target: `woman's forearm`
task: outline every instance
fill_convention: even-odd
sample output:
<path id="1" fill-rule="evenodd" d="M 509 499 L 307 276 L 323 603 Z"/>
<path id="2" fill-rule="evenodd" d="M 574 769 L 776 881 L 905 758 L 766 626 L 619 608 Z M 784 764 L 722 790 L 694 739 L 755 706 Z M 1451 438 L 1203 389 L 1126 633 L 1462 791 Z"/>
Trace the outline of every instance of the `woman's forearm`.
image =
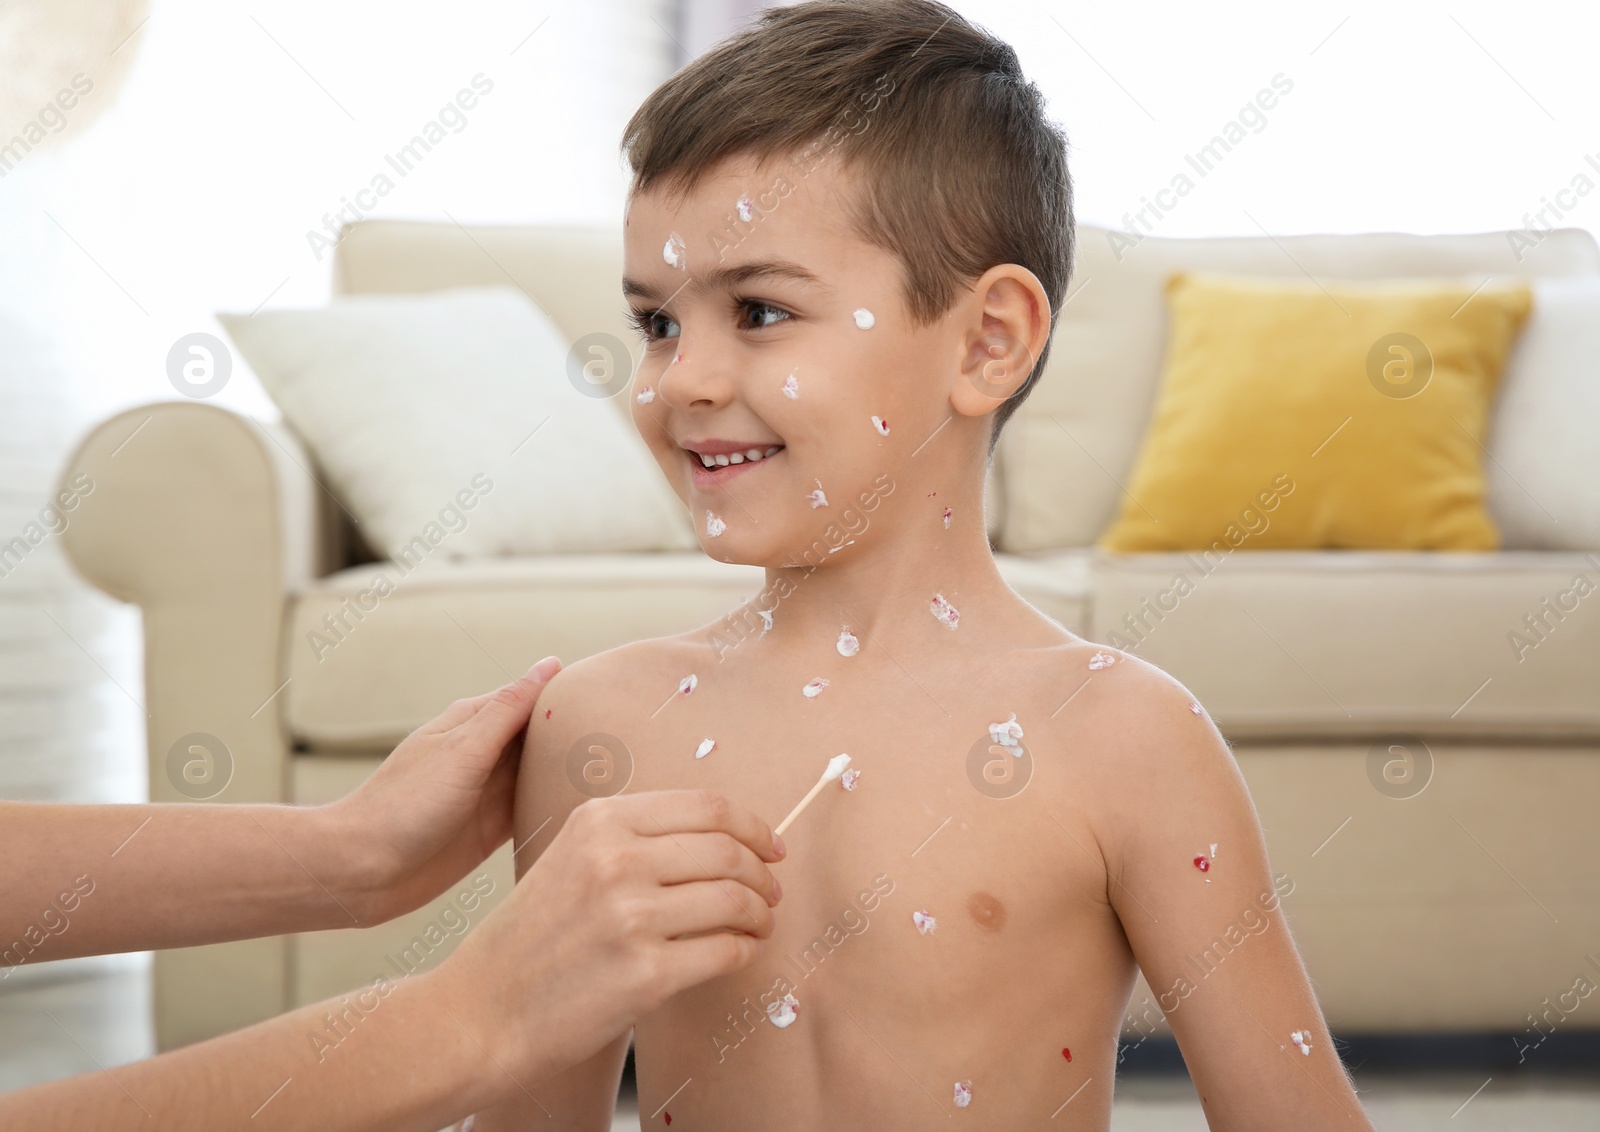
<path id="1" fill-rule="evenodd" d="M 229 1034 L 141 1062 L 0 1095 L 0 1128 L 93 1128 L 105 1132 L 157 1128 L 173 1132 L 214 1132 L 221 1129 L 317 1129 L 321 1132 L 351 1132 L 366 1129 L 435 1131 L 479 1107 L 495 1103 L 532 1081 L 516 1082 L 489 1057 L 484 1036 L 467 1033 L 472 1020 L 452 1016 L 448 983 L 429 971 L 394 981 L 382 979 L 362 989 Z"/>
<path id="2" fill-rule="evenodd" d="M 0 968 L 93 954 L 160 949 L 343 926 L 365 926 L 378 920 L 355 840 L 341 835 L 325 808 L 270 805 L 171 804 L 69 806 L 0 802 L 0 826 L 6 846 L 22 847 L 29 867 L 0 870 Z"/>

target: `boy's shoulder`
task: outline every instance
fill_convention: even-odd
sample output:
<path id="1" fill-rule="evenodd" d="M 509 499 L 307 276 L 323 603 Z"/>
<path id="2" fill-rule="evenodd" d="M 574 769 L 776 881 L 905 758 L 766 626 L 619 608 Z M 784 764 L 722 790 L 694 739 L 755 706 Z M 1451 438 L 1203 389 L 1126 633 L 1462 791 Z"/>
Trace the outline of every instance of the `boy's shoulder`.
<path id="1" fill-rule="evenodd" d="M 693 659 L 708 652 L 706 645 L 691 634 L 635 640 L 589 655 L 563 667 L 545 688 L 535 713 L 535 722 L 550 733 L 559 737 L 572 728 L 589 726 L 599 719 L 616 720 L 636 713 L 648 717 L 660 702 L 676 691 L 680 676 L 691 671 Z"/>
<path id="2" fill-rule="evenodd" d="M 1174 774 L 1184 769 L 1205 772 L 1219 751 L 1231 759 L 1231 750 L 1200 701 L 1181 681 L 1157 665 L 1132 653 L 1081 639 L 1050 651 L 1041 675 L 1055 691 L 1045 719 L 1036 721 L 1039 738 L 1045 745 L 1094 749 L 1099 755 L 1093 762 L 1104 772 L 1123 779 L 1148 773 Z"/>

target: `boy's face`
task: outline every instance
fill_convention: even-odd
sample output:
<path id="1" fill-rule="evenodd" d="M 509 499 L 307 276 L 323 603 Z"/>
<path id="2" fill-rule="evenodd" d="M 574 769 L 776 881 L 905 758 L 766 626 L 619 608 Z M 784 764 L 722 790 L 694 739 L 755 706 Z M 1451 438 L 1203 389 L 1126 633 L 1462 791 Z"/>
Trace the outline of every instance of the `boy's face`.
<path id="1" fill-rule="evenodd" d="M 775 566 L 792 565 L 832 526 L 854 537 L 868 524 L 859 496 L 882 487 L 884 473 L 896 485 L 911 486 L 909 457 L 951 415 L 947 384 L 960 358 L 960 341 L 948 320 L 916 329 L 903 305 L 901 264 L 890 252 L 862 241 L 848 226 L 844 204 L 856 181 L 834 158 L 806 172 L 784 158 L 758 163 L 746 157 L 721 164 L 679 201 L 654 192 L 634 196 L 625 228 L 624 287 L 629 305 L 646 328 L 643 358 L 629 392 L 635 424 L 691 515 L 704 550 L 719 560 Z M 712 472 L 689 450 L 720 440 L 777 454 Z M 918 454 L 916 482 L 944 482 L 937 439 Z"/>

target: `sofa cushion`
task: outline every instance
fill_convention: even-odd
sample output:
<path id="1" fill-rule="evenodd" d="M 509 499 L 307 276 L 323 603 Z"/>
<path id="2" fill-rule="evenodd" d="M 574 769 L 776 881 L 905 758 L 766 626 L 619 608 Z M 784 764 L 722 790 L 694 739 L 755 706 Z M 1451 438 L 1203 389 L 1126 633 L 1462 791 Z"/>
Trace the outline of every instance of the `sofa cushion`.
<path id="1" fill-rule="evenodd" d="M 1487 447 L 1488 504 L 1508 548 L 1592 550 L 1600 547 L 1600 511 L 1595 484 L 1600 483 L 1600 443 L 1596 442 L 1596 422 L 1600 422 L 1600 277 L 1536 280 L 1532 314 L 1510 354 L 1493 409 Z"/>
<path id="2" fill-rule="evenodd" d="M 687 516 L 634 427 L 578 388 L 570 346 L 556 325 L 525 295 L 512 287 L 494 286 L 412 295 L 337 296 L 326 308 L 218 316 L 287 419 L 311 449 L 334 494 L 348 505 L 369 547 L 383 557 L 503 555 L 687 550 L 698 546 Z"/>
<path id="3" fill-rule="evenodd" d="M 1158 399 L 1117 519 L 1096 544 L 1113 552 L 1224 549 L 1250 539 L 1250 548 L 1498 549 L 1500 537 L 1486 509 L 1481 438 L 1496 382 L 1533 299 L 1526 282 L 1491 287 L 1468 279 L 1404 279 L 1356 285 L 1179 272 L 1166 286 L 1171 325 Z"/>
<path id="4" fill-rule="evenodd" d="M 541 657 L 555 653 L 567 663 L 634 640 L 676 633 L 713 621 L 758 592 L 766 580 L 761 568 L 720 563 L 698 552 L 630 555 L 575 555 L 429 563 L 400 579 L 393 564 L 367 564 L 324 577 L 290 600 L 284 648 L 287 682 L 278 698 L 290 734 L 300 744 L 323 751 L 386 749 L 458 698 L 482 693 L 519 675 Z M 1001 575 L 1029 601 L 1073 631 L 1082 633 L 1087 623 L 1087 552 L 1068 552 L 1026 560 L 999 555 Z"/>
<path id="5" fill-rule="evenodd" d="M 1090 563 L 1092 636 L 1162 667 L 1190 687 L 1230 738 L 1273 739 L 1402 733 L 1472 738 L 1508 736 L 1595 739 L 1600 729 L 1600 553 L 1513 551 L 1486 553 L 1367 551 L 1238 550 L 1223 554 L 1208 552 L 1118 555 L 1099 551 Z"/>
<path id="6" fill-rule="evenodd" d="M 998 545 L 1013 554 L 1091 544 L 1113 518 L 1152 412 L 1166 336 L 1166 316 L 1160 292 L 1169 274 L 1186 270 L 1277 276 L 1320 281 L 1425 276 L 1490 276 L 1501 280 L 1547 276 L 1593 275 L 1600 271 L 1600 248 L 1590 233 L 1577 229 L 1551 230 L 1529 251 L 1525 233 L 1424 236 L 1393 234 L 1271 236 L 1194 239 L 1142 237 L 1081 225 L 1071 293 L 1060 312 L 1046 373 L 1003 432 L 996 457 L 1004 469 L 1006 495 L 1005 521 Z"/>

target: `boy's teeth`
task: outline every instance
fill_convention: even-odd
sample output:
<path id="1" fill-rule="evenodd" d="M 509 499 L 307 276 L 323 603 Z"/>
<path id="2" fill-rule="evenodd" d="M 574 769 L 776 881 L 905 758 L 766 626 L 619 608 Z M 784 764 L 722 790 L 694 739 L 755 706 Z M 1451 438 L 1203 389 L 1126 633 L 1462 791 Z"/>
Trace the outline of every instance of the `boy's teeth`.
<path id="1" fill-rule="evenodd" d="M 745 462 L 754 462 L 770 456 L 781 450 L 782 445 L 776 445 L 765 450 L 753 448 L 742 453 L 738 452 L 726 455 L 721 454 L 713 456 L 698 453 L 704 467 L 709 468 L 735 465 Z"/>

